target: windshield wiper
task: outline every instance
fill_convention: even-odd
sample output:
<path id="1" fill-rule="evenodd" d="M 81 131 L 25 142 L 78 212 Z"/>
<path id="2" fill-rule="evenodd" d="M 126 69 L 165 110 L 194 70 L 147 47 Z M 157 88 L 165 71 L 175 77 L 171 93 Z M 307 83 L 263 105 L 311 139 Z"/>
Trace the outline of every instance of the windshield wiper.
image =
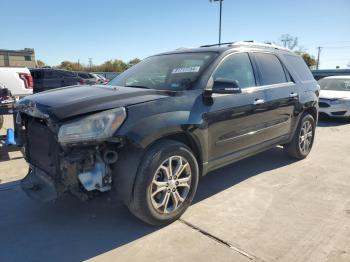
<path id="1" fill-rule="evenodd" d="M 134 85 L 128 85 L 124 87 L 132 87 L 146 89 L 150 89 L 150 88 L 146 86 Z"/>

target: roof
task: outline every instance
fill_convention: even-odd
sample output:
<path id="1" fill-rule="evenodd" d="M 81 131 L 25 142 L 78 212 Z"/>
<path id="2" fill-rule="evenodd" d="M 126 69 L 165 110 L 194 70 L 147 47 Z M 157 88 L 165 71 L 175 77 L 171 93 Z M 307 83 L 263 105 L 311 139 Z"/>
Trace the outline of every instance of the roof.
<path id="1" fill-rule="evenodd" d="M 0 54 L 3 55 L 11 54 L 12 55 L 33 55 L 34 53 L 34 49 L 30 48 L 25 48 L 22 50 L 14 50 L 0 49 Z"/>

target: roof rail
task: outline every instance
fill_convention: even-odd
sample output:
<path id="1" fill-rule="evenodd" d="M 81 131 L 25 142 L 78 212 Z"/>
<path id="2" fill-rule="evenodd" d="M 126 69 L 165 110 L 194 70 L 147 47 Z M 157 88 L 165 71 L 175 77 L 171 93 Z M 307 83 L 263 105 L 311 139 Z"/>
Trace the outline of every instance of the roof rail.
<path id="1" fill-rule="evenodd" d="M 242 46 L 255 47 L 272 48 L 282 50 L 288 50 L 290 49 L 286 48 L 270 43 L 263 43 L 257 42 L 253 40 L 250 40 L 246 41 L 242 41 L 230 42 L 218 44 L 204 45 L 199 47 L 202 47 L 200 48 L 207 47 L 224 46 L 233 47 Z"/>
<path id="2" fill-rule="evenodd" d="M 223 46 L 227 45 L 226 46 L 233 44 L 235 42 L 226 42 L 228 43 L 213 44 L 206 45 L 200 46 L 201 48 L 208 47 Z"/>
<path id="3" fill-rule="evenodd" d="M 272 48 L 282 50 L 288 50 L 290 49 L 286 48 L 276 45 L 272 43 L 262 43 L 254 41 L 237 41 L 230 45 L 231 46 L 244 46 L 255 47 Z"/>

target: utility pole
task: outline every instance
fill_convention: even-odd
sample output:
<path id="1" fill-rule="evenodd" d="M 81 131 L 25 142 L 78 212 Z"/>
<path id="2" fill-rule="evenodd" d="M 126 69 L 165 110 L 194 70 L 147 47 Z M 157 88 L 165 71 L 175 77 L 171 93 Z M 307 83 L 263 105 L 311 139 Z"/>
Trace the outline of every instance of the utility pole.
<path id="1" fill-rule="evenodd" d="M 220 2 L 220 6 L 219 17 L 219 47 L 221 44 L 221 32 L 222 16 L 222 4 L 223 0 L 210 0 L 210 2 Z"/>
<path id="2" fill-rule="evenodd" d="M 78 59 L 78 70 L 80 70 L 80 59 Z"/>
<path id="3" fill-rule="evenodd" d="M 317 71 L 319 69 L 320 55 L 322 47 L 318 46 L 320 47 L 317 47 L 318 51 L 317 62 L 316 67 Z"/>
<path id="4" fill-rule="evenodd" d="M 88 58 L 89 60 L 89 65 L 90 71 L 91 73 L 92 65 L 92 58 Z"/>

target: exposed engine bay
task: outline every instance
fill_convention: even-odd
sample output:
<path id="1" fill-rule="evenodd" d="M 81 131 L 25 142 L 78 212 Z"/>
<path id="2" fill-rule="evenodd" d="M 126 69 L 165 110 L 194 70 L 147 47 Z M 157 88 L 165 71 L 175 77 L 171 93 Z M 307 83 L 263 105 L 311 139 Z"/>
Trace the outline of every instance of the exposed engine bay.
<path id="1" fill-rule="evenodd" d="M 105 192 L 111 190 L 113 181 L 112 176 L 112 165 L 118 161 L 118 154 L 115 150 L 117 143 L 102 142 L 92 143 L 93 142 L 70 145 L 63 145 L 57 142 L 58 127 L 49 123 L 44 119 L 24 115 L 21 120 L 21 128 L 17 129 L 22 131 L 23 139 L 25 150 L 25 157 L 30 165 L 28 174 L 22 182 L 22 187 L 30 197 L 46 202 L 54 200 L 60 195 L 66 192 L 69 192 L 83 200 L 87 200 L 93 191 Z"/>

